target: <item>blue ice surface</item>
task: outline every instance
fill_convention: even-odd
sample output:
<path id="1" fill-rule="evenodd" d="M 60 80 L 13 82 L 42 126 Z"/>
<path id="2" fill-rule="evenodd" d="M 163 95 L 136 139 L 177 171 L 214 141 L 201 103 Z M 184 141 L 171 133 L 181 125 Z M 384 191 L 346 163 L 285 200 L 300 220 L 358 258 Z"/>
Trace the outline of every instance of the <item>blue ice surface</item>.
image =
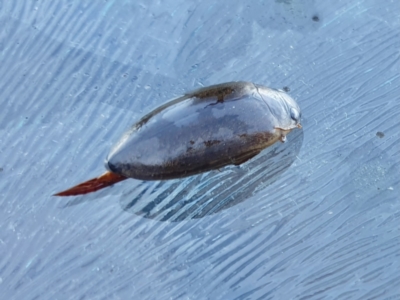
<path id="1" fill-rule="evenodd" d="M 0 1 L 0 294 L 2 299 L 394 299 L 400 297 L 400 85 L 399 68 L 400 30 L 398 1 L 356 0 L 324 1 L 320 0 L 222 1 L 29 1 Z M 164 182 L 145 182 L 129 180 L 90 195 L 71 198 L 55 198 L 51 194 L 103 173 L 105 156 L 124 131 L 144 114 L 164 102 L 194 88 L 234 80 L 246 80 L 277 88 L 288 87 L 302 108 L 303 132 L 288 135 L 288 148 L 278 152 L 282 159 L 269 164 L 268 153 L 247 164 L 176 181 Z"/>

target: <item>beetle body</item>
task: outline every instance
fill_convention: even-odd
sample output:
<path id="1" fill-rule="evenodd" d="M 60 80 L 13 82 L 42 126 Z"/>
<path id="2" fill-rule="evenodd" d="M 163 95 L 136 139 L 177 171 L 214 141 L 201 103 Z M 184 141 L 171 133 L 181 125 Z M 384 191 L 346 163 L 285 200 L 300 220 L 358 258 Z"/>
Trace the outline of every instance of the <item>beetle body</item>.
<path id="1" fill-rule="evenodd" d="M 128 131 L 111 151 L 106 161 L 106 167 L 112 172 L 128 177 L 146 180 L 154 180 L 180 178 L 223 167 L 230 164 L 238 165 L 253 157 L 265 148 L 280 140 L 284 141 L 287 133 L 299 124 L 290 118 L 290 110 L 295 103 L 286 93 L 246 82 L 233 82 L 200 89 L 169 102 L 153 111 L 144 117 Z M 300 113 L 298 106 L 293 107 Z"/>

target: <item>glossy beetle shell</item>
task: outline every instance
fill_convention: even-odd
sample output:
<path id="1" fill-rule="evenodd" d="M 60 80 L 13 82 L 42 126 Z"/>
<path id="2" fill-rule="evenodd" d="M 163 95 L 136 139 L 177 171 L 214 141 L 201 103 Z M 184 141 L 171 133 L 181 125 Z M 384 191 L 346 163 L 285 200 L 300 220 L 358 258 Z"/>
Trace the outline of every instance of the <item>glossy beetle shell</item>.
<path id="1" fill-rule="evenodd" d="M 231 164 L 239 165 L 256 155 L 265 148 L 279 140 L 285 141 L 287 133 L 295 127 L 301 128 L 300 121 L 300 109 L 296 102 L 284 92 L 247 82 L 232 82 L 199 89 L 167 103 L 154 110 L 143 118 L 124 134 L 120 141 L 114 146 L 106 160 L 106 167 L 112 172 L 127 177 L 146 180 L 154 180 L 179 178 L 219 168 Z"/>

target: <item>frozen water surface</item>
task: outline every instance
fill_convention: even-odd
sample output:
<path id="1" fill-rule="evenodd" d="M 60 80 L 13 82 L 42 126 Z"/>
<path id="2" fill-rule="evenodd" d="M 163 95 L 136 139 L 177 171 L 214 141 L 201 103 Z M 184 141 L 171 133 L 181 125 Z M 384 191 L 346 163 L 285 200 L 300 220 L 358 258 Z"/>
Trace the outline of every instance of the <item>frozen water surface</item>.
<path id="1" fill-rule="evenodd" d="M 400 8 L 397 1 L 325 1 L 319 0 L 233 1 L 0 1 L 0 294 L 3 299 L 400 299 L 400 75 L 399 70 L 400 42 Z M 72 198 L 54 198 L 52 194 L 104 172 L 103 161 L 111 146 L 129 126 L 144 114 L 167 100 L 198 87 L 235 80 L 246 80 L 277 88 L 288 88 L 302 109 L 304 130 L 291 133 L 286 144 L 277 146 L 239 168 L 231 167 L 182 180 L 147 182 L 128 180 L 93 194 Z"/>

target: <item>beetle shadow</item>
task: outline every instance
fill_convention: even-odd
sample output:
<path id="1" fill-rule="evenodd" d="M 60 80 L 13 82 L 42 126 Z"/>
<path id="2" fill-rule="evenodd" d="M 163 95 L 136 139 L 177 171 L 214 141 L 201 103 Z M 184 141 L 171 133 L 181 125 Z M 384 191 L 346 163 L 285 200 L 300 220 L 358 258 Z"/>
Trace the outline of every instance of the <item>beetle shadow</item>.
<path id="1" fill-rule="evenodd" d="M 303 130 L 294 130 L 289 134 L 287 143 L 276 143 L 265 150 L 251 160 L 240 166 L 229 166 L 221 169 L 193 176 L 183 179 L 163 181 L 143 181 L 134 187 L 125 191 L 121 197 L 120 204 L 123 210 L 143 217 L 160 221 L 171 221 L 176 222 L 191 219 L 203 218 L 208 215 L 214 214 L 244 201 L 275 182 L 291 165 L 295 160 L 302 146 L 304 135 Z"/>

